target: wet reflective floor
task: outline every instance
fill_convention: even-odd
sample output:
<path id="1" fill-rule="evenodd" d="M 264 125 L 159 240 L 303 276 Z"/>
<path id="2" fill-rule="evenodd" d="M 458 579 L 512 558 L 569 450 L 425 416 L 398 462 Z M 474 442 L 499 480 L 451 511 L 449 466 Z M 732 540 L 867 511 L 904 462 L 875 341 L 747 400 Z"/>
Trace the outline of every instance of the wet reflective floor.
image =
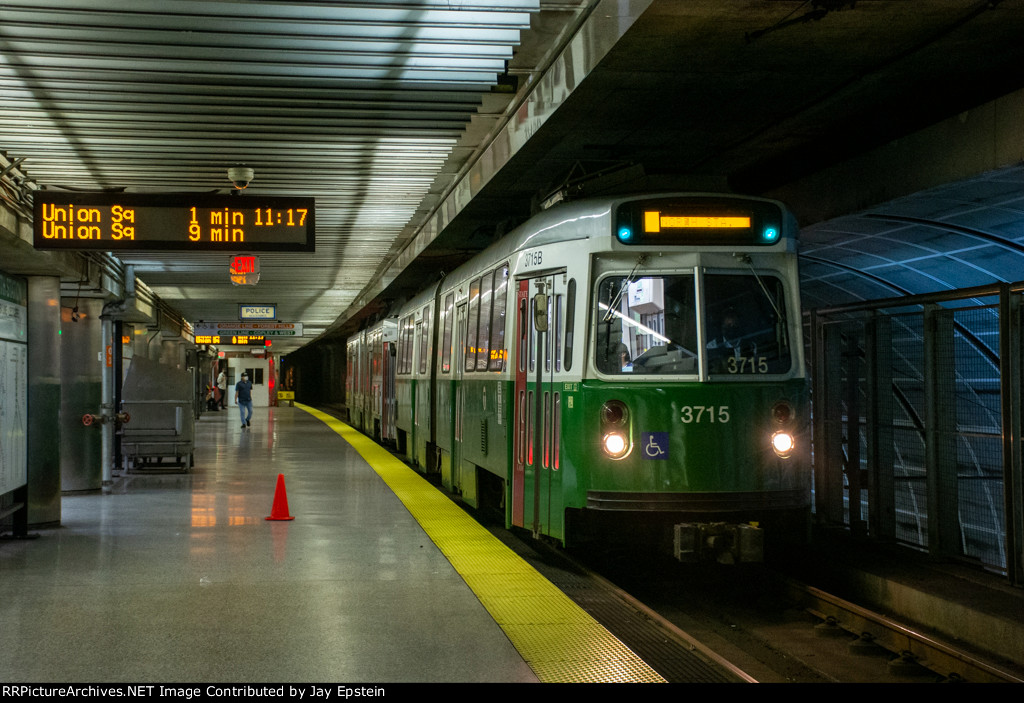
<path id="1" fill-rule="evenodd" d="M 257 408 L 250 428 L 243 431 L 233 410 L 204 414 L 196 424 L 195 468 L 189 473 L 124 474 L 104 493 L 63 496 L 61 527 L 36 531 L 38 540 L 0 543 L 0 678 L 5 682 L 269 682 L 292 681 L 407 682 L 413 681 L 490 682 L 537 681 L 535 675 L 473 593 L 384 482 L 346 442 L 317 419 L 298 408 Z M 274 510 L 279 473 L 284 476 L 284 490 L 276 496 L 287 500 L 291 521 L 266 521 Z"/>

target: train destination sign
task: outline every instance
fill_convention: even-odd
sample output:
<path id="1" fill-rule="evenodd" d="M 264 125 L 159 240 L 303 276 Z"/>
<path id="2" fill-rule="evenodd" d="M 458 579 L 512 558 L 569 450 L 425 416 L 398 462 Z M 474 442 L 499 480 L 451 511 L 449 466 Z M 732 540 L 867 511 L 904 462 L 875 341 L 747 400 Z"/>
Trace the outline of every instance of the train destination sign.
<path id="1" fill-rule="evenodd" d="M 622 244 L 633 245 L 714 246 L 773 245 L 779 242 L 782 234 L 783 216 L 780 207 L 773 201 L 732 198 L 727 196 L 694 198 L 681 196 L 672 198 L 657 198 L 622 203 L 616 211 L 614 236 Z"/>
<path id="2" fill-rule="evenodd" d="M 656 210 L 648 211 L 644 210 L 644 231 L 648 233 L 659 232 L 664 229 L 721 229 L 750 228 L 752 218 L 744 216 L 720 216 L 666 215 Z"/>
<path id="3" fill-rule="evenodd" d="M 39 249 L 126 251 L 146 250 L 235 252 L 244 251 L 311 252 L 315 250 L 315 202 L 313 198 L 242 195 L 191 194 L 76 193 L 36 190 L 34 194 L 34 246 Z"/>

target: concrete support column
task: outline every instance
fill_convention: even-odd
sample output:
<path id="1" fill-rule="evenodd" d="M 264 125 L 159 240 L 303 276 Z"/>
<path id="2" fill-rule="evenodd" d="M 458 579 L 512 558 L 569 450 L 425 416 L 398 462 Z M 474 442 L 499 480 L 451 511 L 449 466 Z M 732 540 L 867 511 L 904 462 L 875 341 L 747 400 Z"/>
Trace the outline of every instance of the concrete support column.
<path id="1" fill-rule="evenodd" d="M 103 371 L 105 365 L 101 315 L 104 302 L 99 299 L 83 298 L 63 300 L 61 347 L 61 382 L 62 387 L 61 408 L 61 482 L 63 491 L 92 491 L 102 489 L 102 460 L 103 426 L 100 422 L 86 427 L 81 420 L 85 414 L 102 415 L 102 393 Z M 74 307 L 79 311 L 75 321 Z"/>
<path id="2" fill-rule="evenodd" d="M 27 395 L 29 421 L 27 426 L 28 484 L 28 521 L 30 525 L 59 524 L 61 517 L 61 347 L 60 278 L 36 276 L 28 278 L 28 347 L 30 351 L 27 367 L 28 376 Z"/>
<path id="3" fill-rule="evenodd" d="M 102 333 L 102 347 L 104 359 L 101 365 L 101 414 L 108 420 L 101 425 L 101 471 L 102 485 L 110 485 L 113 481 L 112 470 L 113 464 L 115 424 L 112 419 L 117 411 L 114 401 L 113 356 L 116 352 L 113 331 L 115 322 L 108 318 L 104 318 L 101 323 Z M 116 344 L 121 344 L 119 339 Z"/>

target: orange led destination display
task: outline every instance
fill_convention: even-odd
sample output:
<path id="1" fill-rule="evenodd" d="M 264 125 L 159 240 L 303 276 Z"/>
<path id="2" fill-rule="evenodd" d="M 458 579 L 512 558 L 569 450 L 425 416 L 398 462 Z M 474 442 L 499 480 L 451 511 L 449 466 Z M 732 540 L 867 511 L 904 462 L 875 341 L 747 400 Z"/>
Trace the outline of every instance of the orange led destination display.
<path id="1" fill-rule="evenodd" d="M 34 246 L 38 249 L 100 250 L 111 251 L 153 250 L 234 252 L 239 251 L 315 251 L 314 231 L 314 198 L 243 195 L 178 194 L 70 193 L 51 191 L 34 191 Z"/>
<path id="2" fill-rule="evenodd" d="M 677 216 L 663 215 L 658 211 L 644 211 L 644 231 L 649 232 L 659 232 L 664 229 L 680 228 L 715 229 L 751 228 L 751 218 L 740 216 Z"/>
<path id="3" fill-rule="evenodd" d="M 770 247 L 785 241 L 785 214 L 780 205 L 774 201 L 725 195 L 682 194 L 677 196 L 661 196 L 625 200 L 614 207 L 612 236 L 618 244 L 629 246 L 679 246 Z"/>
<path id="4" fill-rule="evenodd" d="M 195 335 L 195 344 L 218 345 L 224 344 L 237 345 L 250 345 L 269 346 L 264 336 L 256 336 L 234 335 L 230 336 L 208 335 Z"/>

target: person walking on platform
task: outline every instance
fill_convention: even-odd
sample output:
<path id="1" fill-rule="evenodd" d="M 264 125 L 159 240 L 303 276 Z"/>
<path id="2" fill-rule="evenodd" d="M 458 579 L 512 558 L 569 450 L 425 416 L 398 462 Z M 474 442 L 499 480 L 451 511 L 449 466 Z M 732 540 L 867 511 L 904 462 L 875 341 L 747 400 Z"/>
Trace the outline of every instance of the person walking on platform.
<path id="1" fill-rule="evenodd" d="M 241 375 L 241 380 L 236 384 L 235 391 L 235 402 L 239 409 L 242 430 L 249 427 L 253 409 L 252 398 L 252 385 L 248 378 L 248 374 L 244 371 Z"/>
<path id="2" fill-rule="evenodd" d="M 220 409 L 226 409 L 226 398 L 227 380 L 226 375 L 223 369 L 221 369 L 216 382 L 217 387 L 219 390 L 219 396 L 218 400 Z"/>

